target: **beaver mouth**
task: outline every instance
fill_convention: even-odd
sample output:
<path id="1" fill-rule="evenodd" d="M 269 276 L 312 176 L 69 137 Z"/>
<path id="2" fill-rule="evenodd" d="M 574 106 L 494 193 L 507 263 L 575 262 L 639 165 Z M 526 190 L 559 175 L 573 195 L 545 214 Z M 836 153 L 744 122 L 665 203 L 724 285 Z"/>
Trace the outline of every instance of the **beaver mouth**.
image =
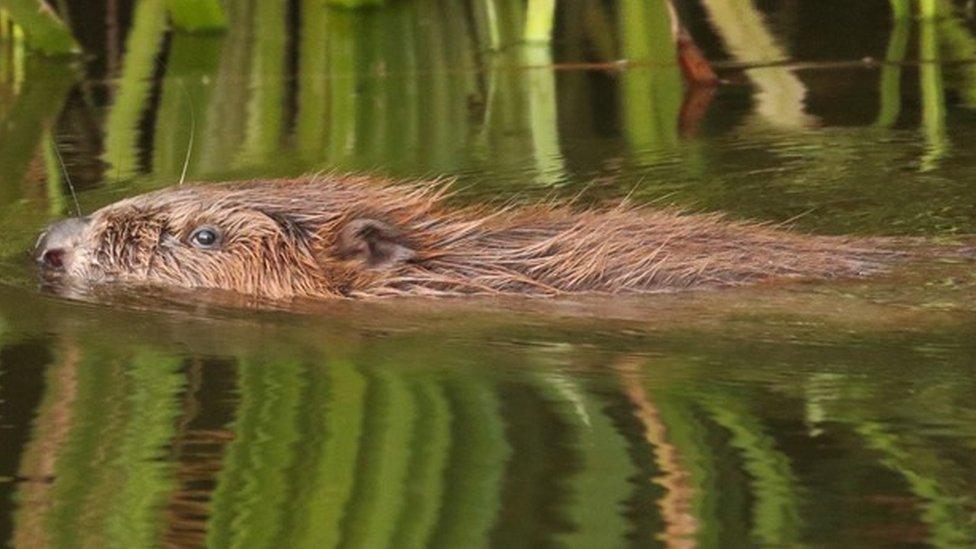
<path id="1" fill-rule="evenodd" d="M 37 289 L 42 293 L 69 299 L 81 299 L 91 294 L 93 287 L 91 283 L 85 280 L 72 276 L 63 270 L 57 269 L 53 269 L 41 267 L 36 272 Z"/>

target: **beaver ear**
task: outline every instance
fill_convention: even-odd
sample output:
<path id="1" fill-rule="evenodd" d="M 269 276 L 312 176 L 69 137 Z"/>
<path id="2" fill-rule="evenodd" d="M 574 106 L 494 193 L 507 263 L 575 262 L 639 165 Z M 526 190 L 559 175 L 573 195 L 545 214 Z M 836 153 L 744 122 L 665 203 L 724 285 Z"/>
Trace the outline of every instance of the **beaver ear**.
<path id="1" fill-rule="evenodd" d="M 415 257 L 416 253 L 394 227 L 374 219 L 361 218 L 350 221 L 340 230 L 337 241 L 337 250 L 340 258 L 358 260 L 370 268 L 384 269 L 409 260 Z"/>

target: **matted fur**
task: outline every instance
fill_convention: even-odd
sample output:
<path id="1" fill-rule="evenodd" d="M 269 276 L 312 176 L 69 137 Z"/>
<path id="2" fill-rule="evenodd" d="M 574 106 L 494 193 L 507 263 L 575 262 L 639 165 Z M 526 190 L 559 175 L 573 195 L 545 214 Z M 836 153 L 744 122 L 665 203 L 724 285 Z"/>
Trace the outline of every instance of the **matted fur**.
<path id="1" fill-rule="evenodd" d="M 323 298 L 410 295 L 447 296 L 475 294 L 553 295 L 582 292 L 635 293 L 750 284 L 779 279 L 820 279 L 857 277 L 881 271 L 901 254 L 882 246 L 887 241 L 804 235 L 763 224 L 731 221 L 716 214 L 687 214 L 672 210 L 623 205 L 605 209 L 581 209 L 568 205 L 546 204 L 527 207 L 453 207 L 445 201 L 448 185 L 441 181 L 407 184 L 362 177 L 328 175 L 296 179 L 176 187 L 120 201 L 96 212 L 72 251 L 73 256 L 64 273 L 71 279 L 94 282 L 113 281 L 170 286 L 219 288 L 276 299 L 305 296 Z M 364 219 L 379 222 L 395 231 L 396 245 L 411 252 L 377 268 L 343 252 L 339 236 L 349 224 Z M 194 228 L 211 225 L 222 233 L 220 246 L 210 251 L 193 248 L 187 241 Z"/>

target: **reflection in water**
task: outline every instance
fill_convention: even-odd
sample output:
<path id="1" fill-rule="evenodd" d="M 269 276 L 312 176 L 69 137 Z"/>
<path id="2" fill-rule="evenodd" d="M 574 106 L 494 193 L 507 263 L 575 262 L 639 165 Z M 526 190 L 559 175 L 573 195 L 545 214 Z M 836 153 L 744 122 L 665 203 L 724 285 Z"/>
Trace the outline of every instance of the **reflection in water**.
<path id="1" fill-rule="evenodd" d="M 25 54 L 24 34 L 0 12 L 0 428 L 10 450 L 0 457 L 0 537 L 16 546 L 284 545 L 289 546 L 675 546 L 925 543 L 948 547 L 976 544 L 976 409 L 973 405 L 972 272 L 951 266 L 891 283 L 917 291 L 905 299 L 887 286 L 822 286 L 739 294 L 722 308 L 698 295 L 632 305 L 640 318 L 561 325 L 566 309 L 534 317 L 514 311 L 429 311 L 410 321 L 397 321 L 409 304 L 397 303 L 377 313 L 347 303 L 313 317 L 198 309 L 155 313 L 161 304 L 138 295 L 118 306 L 54 302 L 34 293 L 23 256 L 43 224 L 74 209 L 69 178 L 85 211 L 128 195 L 179 182 L 185 166 L 190 180 L 288 176 L 319 170 L 375 170 L 398 177 L 458 176 L 465 185 L 457 200 L 516 199 L 525 194 L 658 200 L 829 232 L 954 236 L 976 232 L 972 141 L 973 68 L 935 62 L 971 60 L 976 53 L 970 22 L 945 7 L 936 21 L 913 22 L 915 3 L 892 0 L 837 50 L 844 61 L 884 56 L 880 69 L 758 66 L 722 74 L 733 82 L 707 92 L 682 85 L 665 2 L 558 2 L 554 47 L 520 45 L 525 3 L 397 1 L 366 11 L 324 9 L 321 2 L 228 1 L 223 33 L 193 34 L 169 31 L 163 0 L 135 2 L 116 54 L 110 38 L 100 60 L 80 67 Z M 682 21 L 711 55 L 759 65 L 816 58 L 803 29 L 820 36 L 833 27 L 800 8 L 704 1 L 676 4 Z M 876 52 L 857 49 L 880 28 L 889 29 Z M 794 24 L 780 10 L 798 9 Z"/>
<path id="2" fill-rule="evenodd" d="M 126 53 L 113 105 L 105 122 L 105 137 L 103 161 L 113 167 L 115 179 L 129 178 L 138 173 L 140 160 L 139 147 L 141 121 L 152 87 L 151 79 L 167 25 L 165 0 L 147 0 L 138 3 L 134 9 L 133 21 L 125 47 Z"/>
<path id="3" fill-rule="evenodd" d="M 902 69 L 901 64 L 905 58 L 910 34 L 911 8 L 909 0 L 891 0 L 893 25 L 885 57 L 885 64 L 881 67 L 880 86 L 880 110 L 876 124 L 881 127 L 891 127 L 896 123 L 901 109 L 901 83 Z"/>
<path id="4" fill-rule="evenodd" d="M 619 8 L 619 22 L 621 50 L 626 59 L 645 59 L 653 65 L 649 69 L 628 71 L 622 75 L 620 102 L 622 106 L 620 118 L 630 144 L 642 160 L 652 162 L 657 159 L 656 152 L 672 150 L 676 147 L 682 94 L 681 72 L 670 60 L 675 59 L 676 51 L 674 41 L 670 39 L 671 20 L 664 2 L 625 1 Z"/>
<path id="5" fill-rule="evenodd" d="M 816 120 L 805 112 L 806 87 L 793 71 L 785 67 L 769 66 L 790 58 L 765 27 L 761 15 L 750 0 L 702 0 L 712 22 L 733 55 L 741 62 L 752 64 L 767 65 L 746 70 L 745 73 L 756 86 L 756 113 L 766 123 L 778 127 L 800 129 L 814 124 Z"/>
<path id="6" fill-rule="evenodd" d="M 939 160 L 947 154 L 948 144 L 945 129 L 944 87 L 942 69 L 938 62 L 940 57 L 937 31 L 935 21 L 929 19 L 921 21 L 919 31 L 919 47 L 921 64 L 919 72 L 922 95 L 922 124 L 926 142 L 926 154 L 922 156 L 921 169 L 927 171 L 935 168 Z"/>
<path id="7" fill-rule="evenodd" d="M 829 540 L 839 532 L 847 539 L 880 540 L 914 529 L 923 538 L 948 547 L 976 542 L 974 478 L 972 383 L 963 376 L 972 358 L 959 353 L 971 339 L 971 327 L 934 337 L 942 344 L 929 352 L 921 342 L 934 340 L 931 332 L 847 336 L 835 329 L 751 345 L 712 334 L 646 336 L 620 347 L 608 339 L 599 348 L 563 343 L 570 334 L 536 334 L 536 344 L 499 347 L 459 333 L 382 336 L 337 333 L 344 346 L 239 345 L 237 355 L 227 356 L 187 339 L 185 356 L 142 336 L 110 346 L 91 336 L 116 324 L 100 324 L 67 331 L 37 382 L 43 389 L 17 470 L 13 540 L 18 546 L 63 545 L 78 539 L 95 546 L 150 546 L 162 540 L 183 544 L 328 547 L 509 545 L 518 542 L 589 547 L 616 543 L 690 545 L 732 540 L 778 546 Z M 186 333 L 208 332 L 215 342 L 241 328 L 221 321 L 184 319 Z M 285 329 L 261 322 L 258 332 L 284 342 L 327 328 L 320 325 Z M 10 357 L 22 326 L 12 319 L 0 357 Z M 68 314 L 66 327 L 74 324 L 70 310 L 60 307 L 42 316 Z M 433 349 L 424 341 L 433 336 L 447 343 Z M 789 360 L 794 371 L 782 372 L 782 361 Z M 163 322 L 142 314 L 141 323 Z"/>

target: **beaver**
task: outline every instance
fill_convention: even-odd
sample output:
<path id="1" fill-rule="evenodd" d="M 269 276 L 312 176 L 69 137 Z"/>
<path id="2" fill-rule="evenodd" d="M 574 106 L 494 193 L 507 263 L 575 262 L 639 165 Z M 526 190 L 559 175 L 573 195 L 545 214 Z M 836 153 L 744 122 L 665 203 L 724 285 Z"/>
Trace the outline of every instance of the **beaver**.
<path id="1" fill-rule="evenodd" d="M 285 180 L 268 180 L 179 186 L 122 200 L 85 217 L 63 220 L 45 230 L 34 252 L 44 274 L 86 284 L 111 282 L 190 288 L 218 288 L 272 299 L 499 294 L 546 296 L 581 293 L 628 294 L 744 285 L 784 279 L 824 279 L 855 278 L 882 272 L 907 254 L 894 248 L 895 240 L 806 235 L 769 224 L 730 220 L 718 214 L 703 214 L 629 204 L 626 200 L 610 207 L 580 207 L 570 203 L 491 206 L 454 206 L 449 199 L 451 184 L 444 181 L 403 183 L 353 175 L 324 175 Z"/>

